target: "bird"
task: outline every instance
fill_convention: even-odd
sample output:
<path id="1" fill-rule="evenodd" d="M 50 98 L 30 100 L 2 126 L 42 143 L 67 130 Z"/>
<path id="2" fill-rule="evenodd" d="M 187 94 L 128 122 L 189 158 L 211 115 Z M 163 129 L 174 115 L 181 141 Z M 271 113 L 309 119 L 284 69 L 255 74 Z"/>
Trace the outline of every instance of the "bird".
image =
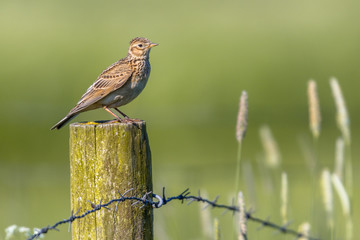
<path id="1" fill-rule="evenodd" d="M 138 96 L 146 86 L 151 69 L 149 59 L 149 54 L 152 47 L 158 46 L 158 44 L 152 42 L 148 39 L 143 37 L 136 37 L 130 41 L 130 44 L 127 56 L 119 60 L 107 68 L 99 75 L 97 79 L 86 91 L 73 109 L 62 119 L 50 129 L 59 129 L 79 114 L 86 111 L 102 108 L 112 115 L 120 122 L 129 121 L 130 119 L 128 116 L 118 109 L 118 107 L 128 104 Z M 114 109 L 124 117 L 123 119 L 111 111 L 110 108 Z"/>

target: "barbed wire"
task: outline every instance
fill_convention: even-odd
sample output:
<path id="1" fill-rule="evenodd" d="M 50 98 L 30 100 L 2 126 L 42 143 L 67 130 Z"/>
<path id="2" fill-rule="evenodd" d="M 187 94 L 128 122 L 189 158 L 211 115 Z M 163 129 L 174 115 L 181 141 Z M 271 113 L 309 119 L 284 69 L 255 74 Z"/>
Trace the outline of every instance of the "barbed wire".
<path id="1" fill-rule="evenodd" d="M 71 216 L 69 218 L 59 221 L 51 226 L 49 225 L 40 229 L 26 240 L 32 240 L 37 238 L 44 234 L 48 233 L 49 230 L 54 230 L 59 231 L 58 226 L 64 224 L 69 223 L 69 231 L 70 231 L 72 222 L 73 222 L 77 219 L 83 218 L 90 214 L 100 210 L 104 208 L 108 210 L 112 210 L 108 206 L 114 203 L 116 203 L 115 211 L 117 211 L 118 205 L 123 202 L 128 201 L 134 201 L 131 206 L 141 203 L 142 205 L 140 208 L 150 205 L 154 208 L 159 208 L 175 200 L 181 200 L 182 204 L 186 200 L 188 200 L 188 205 L 194 202 L 201 202 L 205 203 L 214 208 L 218 208 L 233 212 L 239 212 L 239 208 L 234 205 L 226 205 L 217 203 L 219 196 L 218 196 L 212 201 L 201 196 L 199 191 L 197 196 L 191 195 L 189 189 L 187 189 L 178 195 L 171 197 L 166 197 L 165 192 L 165 186 L 163 189 L 162 196 L 149 192 L 140 197 L 130 196 L 128 197 L 124 196 L 133 190 L 132 188 L 128 190 L 122 194 L 118 190 L 119 198 L 113 199 L 106 203 L 102 204 L 102 199 L 98 205 L 87 200 L 92 208 L 91 210 L 86 210 L 82 215 L 78 215 L 81 209 L 80 207 L 75 213 L 71 212 Z M 261 219 L 253 216 L 253 215 L 250 211 L 246 211 L 245 215 L 248 220 L 259 223 L 263 227 L 268 227 L 276 230 L 284 234 L 289 234 L 294 236 L 297 238 L 305 238 L 309 240 L 319 240 L 319 238 L 308 236 L 302 233 L 292 229 L 287 228 L 289 224 L 281 225 L 276 224 L 267 220 Z M 156 199 L 153 201 L 152 199 Z"/>

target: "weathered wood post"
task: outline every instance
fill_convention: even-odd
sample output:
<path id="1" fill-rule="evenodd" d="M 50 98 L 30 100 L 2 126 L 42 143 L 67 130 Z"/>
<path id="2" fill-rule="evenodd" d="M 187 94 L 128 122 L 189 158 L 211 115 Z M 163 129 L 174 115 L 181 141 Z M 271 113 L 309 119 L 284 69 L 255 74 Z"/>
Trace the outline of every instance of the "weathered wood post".
<path id="1" fill-rule="evenodd" d="M 122 193 L 132 188 L 128 195 L 140 197 L 146 193 L 152 191 L 152 179 L 151 156 L 145 121 L 138 121 L 131 123 L 75 123 L 70 125 L 70 162 L 71 184 L 71 208 L 75 213 L 81 206 L 81 213 L 92 208 L 88 200 L 95 204 L 105 203 L 112 199 L 120 197 L 118 191 Z M 148 206 L 142 208 L 138 205 L 131 206 L 132 202 L 127 201 L 119 204 L 116 213 L 115 208 L 116 204 L 110 206 L 110 210 L 103 208 L 95 213 L 73 222 L 72 227 L 72 240 L 87 239 L 97 240 L 114 239 L 128 239 L 153 240 L 153 219 L 152 208 Z"/>

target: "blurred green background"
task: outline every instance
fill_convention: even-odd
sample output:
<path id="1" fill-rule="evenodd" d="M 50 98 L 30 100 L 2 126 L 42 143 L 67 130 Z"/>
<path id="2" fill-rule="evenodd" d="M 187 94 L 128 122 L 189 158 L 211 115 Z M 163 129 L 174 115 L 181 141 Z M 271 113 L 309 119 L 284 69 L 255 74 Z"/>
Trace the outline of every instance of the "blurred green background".
<path id="1" fill-rule="evenodd" d="M 135 101 L 121 109 L 130 116 L 146 120 L 153 158 L 154 192 L 159 193 L 164 185 L 168 190 L 168 196 L 179 193 L 189 187 L 194 194 L 200 189 L 206 189 L 211 199 L 220 194 L 219 202 L 229 204 L 234 192 L 237 143 L 235 139 L 235 125 L 241 91 L 246 90 L 249 95 L 249 127 L 243 147 L 243 161 L 251 164 L 254 174 L 256 202 L 251 201 L 246 182 L 242 177 L 240 185 L 245 194 L 248 207 L 256 208 L 256 216 L 265 218 L 269 215 L 274 222 L 281 223 L 277 189 L 267 194 L 262 186 L 263 178 L 259 172 L 257 160 L 263 152 L 258 132 L 260 125 L 268 124 L 277 140 L 282 156 L 282 169 L 288 173 L 290 190 L 290 219 L 295 229 L 303 221 L 311 221 L 310 207 L 313 197 L 310 187 L 309 174 L 299 143 L 299 138 L 311 142 L 311 135 L 308 129 L 307 82 L 310 78 L 317 80 L 323 121 L 318 147 L 320 165 L 333 169 L 335 139 L 340 135 L 335 122 L 335 108 L 328 79 L 332 76 L 337 77 L 344 93 L 352 123 L 354 176 L 354 183 L 359 182 L 359 111 L 360 104 L 358 92 L 360 73 L 360 1 L 281 1 L 150 1 L 17 1 L 1 0 L 0 5 L 0 77 L 1 81 L 0 96 L 1 115 L 0 120 L 0 232 L 11 224 L 33 227 L 43 227 L 70 216 L 68 126 L 58 131 L 49 131 L 50 127 L 67 114 L 88 87 L 106 67 L 126 55 L 129 41 L 134 37 L 144 36 L 160 45 L 151 51 L 152 72 L 146 89 Z M 155 211 L 155 239 L 207 239 L 202 233 L 197 203 L 187 206 L 173 204 Z M 214 210 L 212 215 L 219 218 L 224 239 L 231 239 L 232 214 Z M 271 229 L 256 231 L 257 223 L 248 223 L 251 230 L 248 239 L 278 239 Z M 110 115 L 101 109 L 79 115 L 74 121 L 110 119 Z M 66 226 L 62 226 L 59 232 L 48 233 L 45 239 L 71 239 Z M 358 189 L 357 185 L 354 194 L 354 226 L 360 223 Z M 342 237 L 344 229 L 340 212 L 337 212 L 337 236 Z M 318 223 L 312 223 L 315 236 L 327 236 Z M 324 216 L 321 205 L 317 211 Z M 354 237 L 360 233 L 356 228 Z"/>

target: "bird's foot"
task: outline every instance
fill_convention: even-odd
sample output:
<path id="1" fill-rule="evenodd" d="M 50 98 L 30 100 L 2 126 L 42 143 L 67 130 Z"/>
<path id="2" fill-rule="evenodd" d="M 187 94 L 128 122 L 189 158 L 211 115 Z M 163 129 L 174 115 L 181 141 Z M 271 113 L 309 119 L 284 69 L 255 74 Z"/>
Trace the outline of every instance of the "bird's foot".
<path id="1" fill-rule="evenodd" d="M 134 119 L 127 117 L 126 117 L 121 120 L 124 122 L 135 123 L 139 123 L 142 121 L 139 119 Z"/>
<path id="2" fill-rule="evenodd" d="M 139 128 L 139 125 L 136 123 L 140 123 L 142 121 L 139 119 L 124 118 L 122 119 L 116 119 L 107 121 L 107 123 L 127 123 L 132 125 L 138 128 Z"/>
<path id="3" fill-rule="evenodd" d="M 140 129 L 139 125 L 136 123 L 140 123 L 142 121 L 139 119 L 132 119 L 128 117 L 126 117 L 122 119 L 122 122 L 131 124 L 132 125 L 138 128 L 139 129 Z"/>

